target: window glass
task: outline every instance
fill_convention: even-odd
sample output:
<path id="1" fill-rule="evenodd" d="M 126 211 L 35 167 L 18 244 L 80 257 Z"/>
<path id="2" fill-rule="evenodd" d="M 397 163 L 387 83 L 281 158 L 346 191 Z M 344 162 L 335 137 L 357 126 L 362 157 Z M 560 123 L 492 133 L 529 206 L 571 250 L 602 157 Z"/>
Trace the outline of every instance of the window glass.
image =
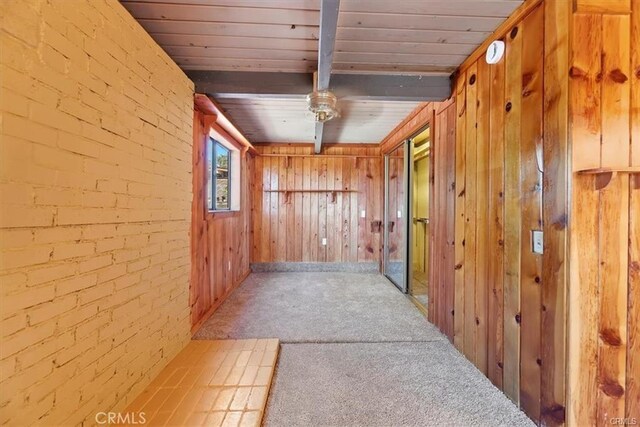
<path id="1" fill-rule="evenodd" d="M 230 150 L 223 146 L 223 145 L 216 141 L 214 146 L 215 162 L 215 210 L 230 210 L 230 196 L 229 191 L 230 185 Z"/>
<path id="2" fill-rule="evenodd" d="M 206 195 L 207 199 L 207 207 L 209 211 L 228 210 L 237 210 L 237 206 L 233 206 L 232 198 L 237 195 L 231 193 L 239 190 L 237 182 L 231 182 L 238 178 L 233 171 L 233 161 L 237 162 L 238 156 L 234 159 L 232 155 L 232 150 L 214 139 L 209 139 L 206 148 L 206 161 L 207 191 Z"/>

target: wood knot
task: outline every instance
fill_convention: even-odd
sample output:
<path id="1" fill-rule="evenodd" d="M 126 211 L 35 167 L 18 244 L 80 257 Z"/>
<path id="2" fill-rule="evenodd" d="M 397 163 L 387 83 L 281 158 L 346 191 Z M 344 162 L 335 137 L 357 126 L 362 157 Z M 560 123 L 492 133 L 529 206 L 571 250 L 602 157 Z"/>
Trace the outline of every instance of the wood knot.
<path id="1" fill-rule="evenodd" d="M 367 252 L 372 253 L 374 252 L 373 248 L 371 246 L 367 246 L 366 248 Z"/>
<path id="2" fill-rule="evenodd" d="M 613 69 L 609 74 L 610 79 L 615 82 L 620 84 L 625 83 L 628 79 L 628 77 L 619 69 Z"/>
<path id="3" fill-rule="evenodd" d="M 513 39 L 517 36 L 519 30 L 517 26 L 516 26 L 511 30 L 510 34 L 510 38 Z"/>
<path id="4" fill-rule="evenodd" d="M 565 423 L 566 411 L 564 406 L 557 404 L 552 405 L 541 409 L 543 419 L 548 419 L 553 422 L 543 423 L 549 425 L 561 425 Z"/>
<path id="5" fill-rule="evenodd" d="M 640 67 L 638 67 L 635 71 L 635 76 L 636 78 L 640 79 Z"/>
<path id="6" fill-rule="evenodd" d="M 533 73 L 526 73 L 522 75 L 522 86 L 525 87 L 533 80 Z"/>
<path id="7" fill-rule="evenodd" d="M 614 380 L 606 379 L 600 383 L 600 388 L 607 396 L 615 398 L 621 398 L 624 394 L 624 388 Z"/>
<path id="8" fill-rule="evenodd" d="M 450 313 L 453 317 L 455 315 L 455 311 L 453 310 L 452 309 Z"/>
<path id="9" fill-rule="evenodd" d="M 503 367 L 503 362 L 498 362 L 497 365 L 501 370 Z"/>
<path id="10" fill-rule="evenodd" d="M 462 264 L 458 264 L 453 268 L 456 270 L 460 270 L 462 268 Z"/>
<path id="11" fill-rule="evenodd" d="M 537 358 L 536 361 L 536 362 L 538 366 L 542 366 L 542 360 L 541 358 Z"/>
<path id="12" fill-rule="evenodd" d="M 640 275 L 640 262 L 636 261 L 632 261 L 629 265 L 630 275 L 635 276 Z"/>
<path id="13" fill-rule="evenodd" d="M 572 66 L 569 71 L 569 76 L 572 78 L 585 78 L 587 74 L 586 73 L 585 71 L 575 66 Z"/>
<path id="14" fill-rule="evenodd" d="M 503 239 L 499 239 L 498 241 L 498 245 L 501 246 L 505 245 L 504 244 L 504 240 Z"/>
<path id="15" fill-rule="evenodd" d="M 565 230 L 568 224 L 568 216 L 566 213 L 562 213 L 552 224 L 554 229 L 557 230 Z"/>
<path id="16" fill-rule="evenodd" d="M 480 323 L 480 320 L 477 316 L 475 319 L 476 326 L 477 325 L 481 324 Z"/>
<path id="17" fill-rule="evenodd" d="M 538 276 L 537 275 L 534 279 L 534 280 L 536 284 L 540 284 L 541 282 L 541 278 Z"/>
<path id="18" fill-rule="evenodd" d="M 476 79 L 476 74 L 472 74 L 469 80 L 469 84 L 472 85 L 474 85 L 476 81 L 477 77 Z"/>
<path id="19" fill-rule="evenodd" d="M 517 324 L 520 324 L 521 322 L 521 314 L 519 313 L 515 315 L 515 320 Z"/>
<path id="20" fill-rule="evenodd" d="M 622 345 L 622 340 L 618 331 L 610 328 L 600 330 L 600 337 L 603 342 L 611 346 L 617 347 Z"/>
<path id="21" fill-rule="evenodd" d="M 512 108 L 512 104 L 509 100 L 509 102 L 507 102 L 505 106 L 505 110 L 508 112 L 510 112 Z"/>

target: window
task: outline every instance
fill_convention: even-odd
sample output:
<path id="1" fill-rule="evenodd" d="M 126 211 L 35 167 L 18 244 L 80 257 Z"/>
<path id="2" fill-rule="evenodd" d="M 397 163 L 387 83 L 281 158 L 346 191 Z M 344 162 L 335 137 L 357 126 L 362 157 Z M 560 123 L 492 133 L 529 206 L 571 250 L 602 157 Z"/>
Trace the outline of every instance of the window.
<path id="1" fill-rule="evenodd" d="M 235 193 L 239 190 L 239 186 L 236 181 L 239 181 L 239 175 L 235 170 L 239 165 L 239 152 L 233 147 L 227 145 L 213 138 L 209 138 L 206 149 L 207 163 L 207 176 L 208 180 L 207 191 L 207 205 L 209 211 L 227 211 L 238 210 L 238 198 Z"/>

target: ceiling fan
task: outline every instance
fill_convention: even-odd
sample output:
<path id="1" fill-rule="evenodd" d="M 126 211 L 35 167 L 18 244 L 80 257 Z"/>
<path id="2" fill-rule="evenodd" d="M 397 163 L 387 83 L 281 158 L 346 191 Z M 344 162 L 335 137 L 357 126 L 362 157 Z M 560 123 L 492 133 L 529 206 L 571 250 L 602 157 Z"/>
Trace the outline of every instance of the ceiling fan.
<path id="1" fill-rule="evenodd" d="M 318 69 L 314 76 L 314 84 L 313 91 L 307 95 L 307 100 L 308 108 L 315 122 L 314 150 L 317 155 L 321 150 L 324 123 L 340 116 L 337 107 L 337 98 L 329 89 L 329 85 L 335 45 L 340 0 L 321 0 L 320 11 L 320 22 L 318 56 Z"/>

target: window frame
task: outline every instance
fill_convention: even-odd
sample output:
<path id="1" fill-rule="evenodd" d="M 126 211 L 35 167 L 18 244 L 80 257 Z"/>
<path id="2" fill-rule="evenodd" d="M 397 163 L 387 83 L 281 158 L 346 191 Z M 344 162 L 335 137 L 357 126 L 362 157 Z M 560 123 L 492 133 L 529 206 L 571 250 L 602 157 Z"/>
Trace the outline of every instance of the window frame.
<path id="1" fill-rule="evenodd" d="M 231 206 L 232 208 L 231 198 L 233 197 L 232 192 L 232 150 L 224 145 L 219 141 L 212 137 L 209 137 L 209 143 L 211 143 L 212 156 L 211 179 L 211 195 L 212 207 L 208 210 L 211 212 L 228 212 L 232 211 Z M 217 182 L 218 184 L 217 172 L 218 146 L 225 150 L 226 150 L 227 164 L 227 208 L 218 208 L 217 203 Z"/>
<path id="2" fill-rule="evenodd" d="M 207 136 L 204 151 L 205 156 L 203 168 L 205 180 L 203 188 L 204 199 L 204 207 L 205 215 L 212 218 L 221 217 L 231 217 L 240 215 L 241 211 L 241 197 L 242 188 L 241 183 L 242 179 L 241 168 L 243 154 L 241 149 L 221 135 L 212 128 Z M 228 208 L 216 209 L 216 179 L 215 175 L 216 167 L 216 151 L 215 149 L 218 144 L 228 151 Z M 211 148 L 211 173 L 208 169 L 209 163 L 208 152 Z M 211 199 L 211 208 L 210 210 L 208 202 L 209 196 Z M 209 191 L 208 184 L 211 179 L 211 188 Z M 237 167 L 233 164 L 237 162 Z"/>

